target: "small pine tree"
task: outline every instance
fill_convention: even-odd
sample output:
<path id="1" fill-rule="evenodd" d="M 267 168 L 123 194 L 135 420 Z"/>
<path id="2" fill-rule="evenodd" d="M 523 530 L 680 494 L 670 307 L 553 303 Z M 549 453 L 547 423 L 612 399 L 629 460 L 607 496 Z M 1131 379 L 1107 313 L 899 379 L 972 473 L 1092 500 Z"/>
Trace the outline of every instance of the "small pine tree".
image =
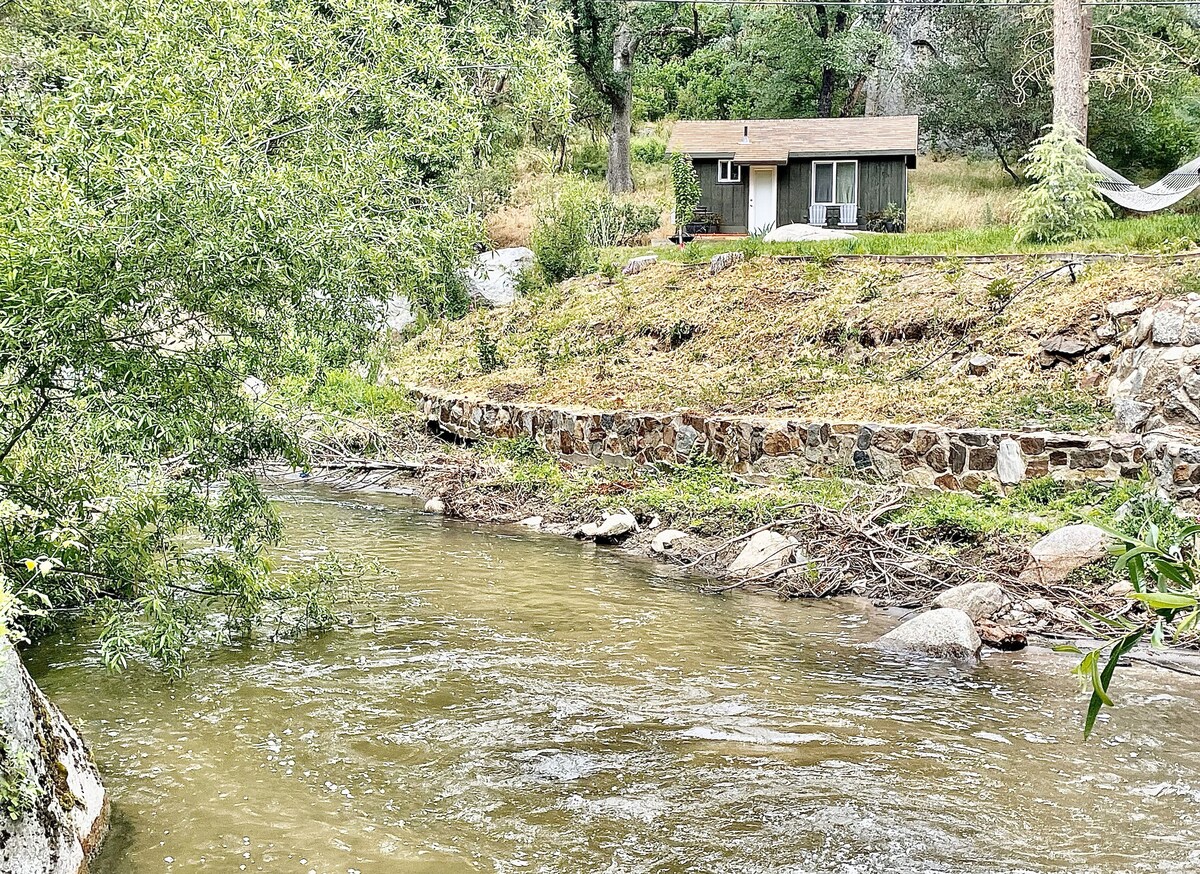
<path id="1" fill-rule="evenodd" d="M 675 203 L 675 216 L 678 239 L 682 245 L 682 228 L 691 218 L 700 201 L 701 191 L 699 180 L 693 163 L 689 155 L 678 154 L 672 155 L 671 168 L 672 180 Z"/>
<path id="2" fill-rule="evenodd" d="M 1020 197 L 1016 241 L 1056 243 L 1084 238 L 1095 233 L 1101 221 L 1113 215 L 1095 185 L 1102 178 L 1087 167 L 1086 159 L 1091 153 L 1080 143 L 1072 128 L 1062 124 L 1054 124 L 1033 145 L 1023 160 L 1028 178 L 1036 180 Z"/>

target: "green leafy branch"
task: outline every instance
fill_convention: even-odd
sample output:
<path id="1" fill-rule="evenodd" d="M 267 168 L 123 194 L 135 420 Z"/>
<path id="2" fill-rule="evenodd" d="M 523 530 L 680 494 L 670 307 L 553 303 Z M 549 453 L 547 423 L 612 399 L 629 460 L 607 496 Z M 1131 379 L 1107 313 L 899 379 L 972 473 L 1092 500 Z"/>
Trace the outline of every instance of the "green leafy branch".
<path id="1" fill-rule="evenodd" d="M 1101 708 L 1114 705 L 1109 690 L 1114 675 L 1123 658 L 1148 635 L 1151 648 L 1165 649 L 1170 641 L 1178 641 L 1194 636 L 1200 617 L 1200 597 L 1194 539 L 1200 532 L 1200 524 L 1186 524 L 1172 537 L 1166 537 L 1158 525 L 1150 522 L 1139 537 L 1099 524 L 1114 539 L 1112 550 L 1117 557 L 1115 571 L 1126 574 L 1132 587 L 1130 598 L 1145 609 L 1137 619 L 1127 615 L 1105 616 L 1086 610 L 1092 621 L 1081 620 L 1081 624 L 1092 634 L 1107 641 L 1101 646 L 1085 653 L 1077 647 L 1068 645 L 1056 647 L 1057 651 L 1072 652 L 1083 656 L 1075 671 L 1092 690 L 1084 722 L 1084 737 L 1090 736 Z"/>

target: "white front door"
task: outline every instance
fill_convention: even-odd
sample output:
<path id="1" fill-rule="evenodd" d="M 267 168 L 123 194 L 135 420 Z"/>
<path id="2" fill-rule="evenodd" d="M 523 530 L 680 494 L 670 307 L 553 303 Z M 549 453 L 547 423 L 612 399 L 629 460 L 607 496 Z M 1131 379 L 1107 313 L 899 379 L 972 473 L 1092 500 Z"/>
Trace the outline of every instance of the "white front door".
<path id="1" fill-rule="evenodd" d="M 776 182 L 777 176 L 777 168 L 772 166 L 750 168 L 748 225 L 750 234 L 762 234 L 774 228 L 777 218 Z"/>

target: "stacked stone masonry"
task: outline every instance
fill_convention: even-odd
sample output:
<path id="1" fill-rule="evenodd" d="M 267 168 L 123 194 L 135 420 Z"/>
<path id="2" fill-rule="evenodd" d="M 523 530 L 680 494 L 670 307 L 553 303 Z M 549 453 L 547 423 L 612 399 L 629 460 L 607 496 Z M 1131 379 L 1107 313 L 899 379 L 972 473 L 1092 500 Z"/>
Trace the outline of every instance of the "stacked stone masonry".
<path id="1" fill-rule="evenodd" d="M 449 394 L 429 389 L 416 389 L 415 394 L 432 429 L 467 441 L 527 437 L 562 459 L 576 463 L 639 466 L 658 462 L 683 463 L 695 457 L 710 457 L 738 474 L 770 476 L 788 472 L 869 476 L 951 491 L 975 491 L 987 485 L 1003 487 L 1046 476 L 1064 480 L 1112 482 L 1121 477 L 1137 477 L 1146 468 L 1177 498 L 1193 498 L 1200 490 L 1200 445 L 1164 432 L 1094 436 L 1067 432 L 952 429 L 929 425 L 823 422 L 682 412 L 640 412 L 558 408 Z"/>

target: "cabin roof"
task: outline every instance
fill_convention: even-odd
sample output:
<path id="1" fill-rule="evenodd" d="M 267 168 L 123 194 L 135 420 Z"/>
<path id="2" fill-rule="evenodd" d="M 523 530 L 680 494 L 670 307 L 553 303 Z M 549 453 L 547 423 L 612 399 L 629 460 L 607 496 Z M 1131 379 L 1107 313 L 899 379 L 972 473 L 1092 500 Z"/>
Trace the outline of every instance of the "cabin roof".
<path id="1" fill-rule="evenodd" d="M 844 157 L 888 155 L 915 156 L 917 149 L 918 116 L 888 116 L 888 117 L 736 120 L 720 121 L 679 121 L 674 126 L 668 146 L 670 152 L 687 154 L 694 158 L 731 159 L 738 163 L 785 163 L 792 157 L 836 156 Z"/>

